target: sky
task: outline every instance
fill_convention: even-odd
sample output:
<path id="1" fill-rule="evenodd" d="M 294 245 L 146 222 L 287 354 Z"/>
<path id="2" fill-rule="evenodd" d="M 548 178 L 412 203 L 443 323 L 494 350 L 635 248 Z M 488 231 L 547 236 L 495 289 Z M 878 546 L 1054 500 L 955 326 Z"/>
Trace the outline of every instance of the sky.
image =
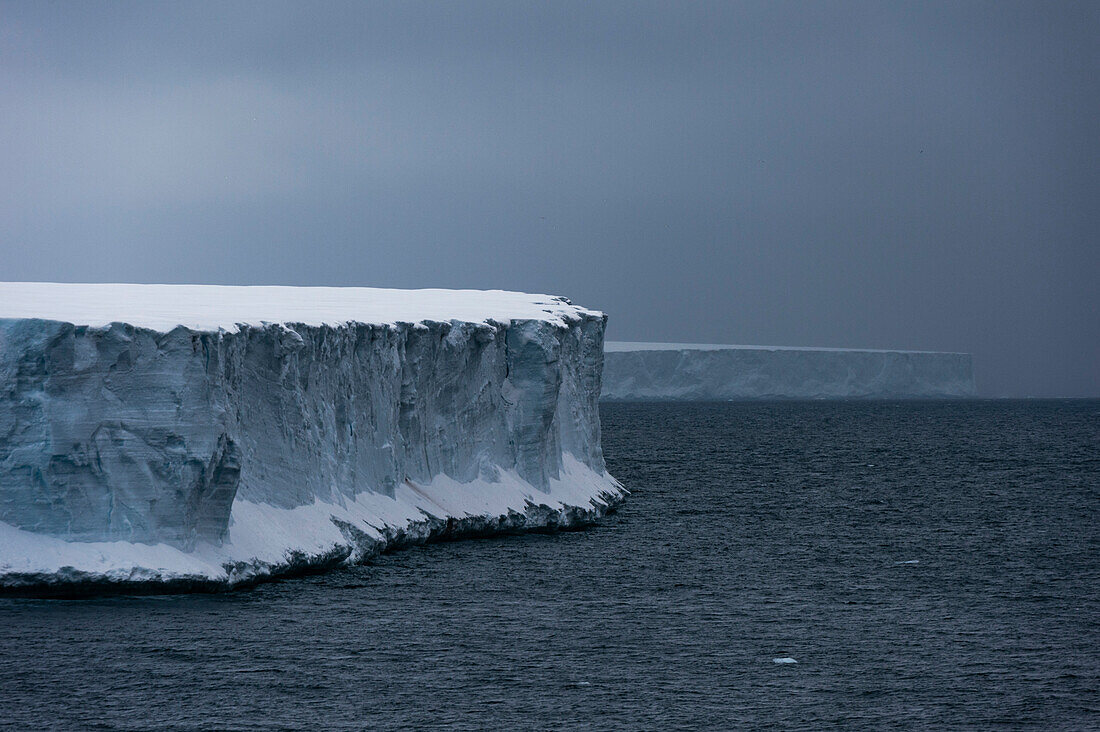
<path id="1" fill-rule="evenodd" d="M 494 288 L 563 295 L 609 314 L 609 339 L 626 340 L 971 351 L 980 393 L 987 396 L 1100 396 L 1100 6 L 1093 2 L 597 2 L 105 3 L 0 2 L 0 280 Z"/>

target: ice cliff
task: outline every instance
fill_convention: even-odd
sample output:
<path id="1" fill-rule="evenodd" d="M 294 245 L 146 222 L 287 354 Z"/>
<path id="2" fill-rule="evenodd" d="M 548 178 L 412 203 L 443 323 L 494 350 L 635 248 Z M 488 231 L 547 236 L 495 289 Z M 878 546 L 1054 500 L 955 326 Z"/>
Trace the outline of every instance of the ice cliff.
<path id="1" fill-rule="evenodd" d="M 229 586 L 277 574 L 365 559 L 392 545 L 463 534 L 575 525 L 593 520 L 622 498 L 622 488 L 604 469 L 598 415 L 605 316 L 554 297 L 505 292 L 323 288 L 0 283 L 0 588 L 19 589 L 110 583 L 127 588 Z"/>
<path id="2" fill-rule="evenodd" d="M 692 344 L 610 342 L 606 343 L 602 398 L 609 400 L 711 400 L 789 398 L 812 399 L 865 398 L 923 398 L 972 397 L 975 392 L 970 355 L 964 353 L 743 346 Z"/>

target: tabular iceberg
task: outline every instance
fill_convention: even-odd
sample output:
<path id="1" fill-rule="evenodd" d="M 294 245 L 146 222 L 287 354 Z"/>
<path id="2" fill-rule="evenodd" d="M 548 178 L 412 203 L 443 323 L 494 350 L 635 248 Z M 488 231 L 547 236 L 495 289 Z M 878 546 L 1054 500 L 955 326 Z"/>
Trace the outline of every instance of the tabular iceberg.
<path id="1" fill-rule="evenodd" d="M 0 283 L 0 589 L 17 590 L 106 583 L 129 589 L 230 587 L 274 575 L 365 559 L 390 546 L 442 536 L 576 525 L 594 520 L 621 500 L 624 491 L 603 467 L 598 410 L 606 317 L 560 298 L 505 292 L 328 288 Z"/>
<path id="2" fill-rule="evenodd" d="M 970 354 L 965 353 L 744 346 L 697 344 L 606 342 L 602 397 L 607 400 L 725 400 L 781 398 L 804 399 L 874 398 L 947 398 L 972 397 L 975 391 Z"/>

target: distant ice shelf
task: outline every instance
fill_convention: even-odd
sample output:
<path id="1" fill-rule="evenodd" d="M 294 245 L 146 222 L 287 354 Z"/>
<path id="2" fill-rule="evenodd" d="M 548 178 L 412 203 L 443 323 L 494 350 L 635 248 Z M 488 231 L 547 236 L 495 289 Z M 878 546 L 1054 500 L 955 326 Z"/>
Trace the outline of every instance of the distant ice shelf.
<path id="1" fill-rule="evenodd" d="M 232 587 L 279 575 L 363 560 L 389 547 L 441 537 L 581 525 L 596 519 L 622 499 L 624 491 L 604 467 L 598 414 L 605 316 L 556 297 L 507 292 L 220 286 L 0 283 L 0 590 L 43 593 L 83 587 L 148 590 Z"/>
<path id="2" fill-rule="evenodd" d="M 677 400 L 800 399 L 871 399 L 958 398 L 974 396 L 975 388 L 970 355 L 965 353 L 694 344 L 623 342 L 606 342 L 602 398 L 606 400 Z"/>

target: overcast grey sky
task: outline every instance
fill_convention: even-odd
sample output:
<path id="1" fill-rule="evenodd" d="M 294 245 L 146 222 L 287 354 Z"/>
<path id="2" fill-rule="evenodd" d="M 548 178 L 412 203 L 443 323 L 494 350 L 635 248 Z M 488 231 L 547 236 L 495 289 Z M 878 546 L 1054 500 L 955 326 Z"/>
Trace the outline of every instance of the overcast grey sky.
<path id="1" fill-rule="evenodd" d="M 561 294 L 609 313 L 612 339 L 972 351 L 981 393 L 996 396 L 1100 395 L 1100 12 L 1095 2 L 667 2 L 511 2 L 494 3 L 0 3 L 0 279 L 501 288 Z"/>

